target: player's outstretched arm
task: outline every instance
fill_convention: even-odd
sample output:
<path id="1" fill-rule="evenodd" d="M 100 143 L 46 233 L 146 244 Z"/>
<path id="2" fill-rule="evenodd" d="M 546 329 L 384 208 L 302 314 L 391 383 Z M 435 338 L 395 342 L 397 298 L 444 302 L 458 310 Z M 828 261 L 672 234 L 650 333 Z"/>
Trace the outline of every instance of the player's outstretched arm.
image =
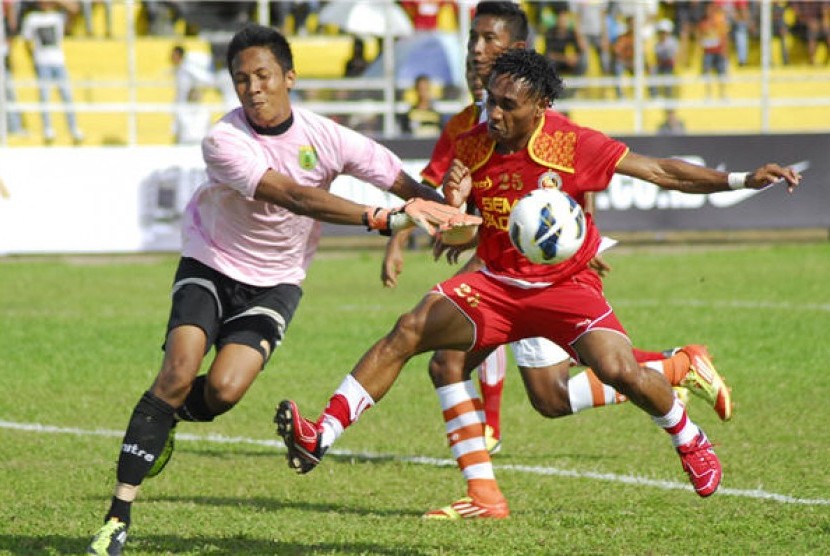
<path id="1" fill-rule="evenodd" d="M 319 188 L 302 186 L 288 176 L 269 169 L 263 176 L 258 185 L 254 196 L 256 200 L 268 202 L 278 205 L 296 214 L 313 218 L 327 223 L 359 225 L 363 222 L 363 215 L 368 207 L 358 204 Z"/>
<path id="2" fill-rule="evenodd" d="M 785 183 L 791 193 L 799 183 L 802 177 L 794 169 L 773 163 L 767 163 L 753 172 L 726 172 L 691 164 L 679 159 L 669 158 L 655 158 L 628 152 L 616 167 L 619 173 L 651 182 L 662 188 L 700 194 L 746 188 L 760 189 L 779 182 Z"/>
<path id="3" fill-rule="evenodd" d="M 269 169 L 260 181 L 255 194 L 255 199 L 276 204 L 300 215 L 335 224 L 363 224 L 370 230 L 376 230 L 386 234 L 416 225 L 433 235 L 437 229 L 443 229 L 465 225 L 476 225 L 482 222 L 480 218 L 464 214 L 458 209 L 445 204 L 420 198 L 409 199 L 402 207 L 394 209 L 375 207 L 358 204 L 319 188 L 301 186 L 289 177 Z"/>
<path id="4" fill-rule="evenodd" d="M 445 202 L 443 196 L 434 188 L 431 185 L 423 183 L 417 181 L 402 170 L 397 176 L 395 181 L 389 191 L 402 199 L 407 200 L 414 198 L 420 198 L 441 203 Z"/>

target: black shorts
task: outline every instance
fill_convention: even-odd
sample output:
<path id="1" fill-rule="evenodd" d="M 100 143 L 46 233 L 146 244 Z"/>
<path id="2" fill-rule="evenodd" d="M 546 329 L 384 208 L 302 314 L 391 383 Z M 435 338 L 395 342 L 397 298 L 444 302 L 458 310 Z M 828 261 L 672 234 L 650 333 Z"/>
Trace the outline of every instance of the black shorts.
<path id="1" fill-rule="evenodd" d="M 174 328 L 184 325 L 195 325 L 206 333 L 208 350 L 214 345 L 219 349 L 228 344 L 240 344 L 249 346 L 261 353 L 265 363 L 281 340 L 302 296 L 302 288 L 293 284 L 280 284 L 270 287 L 253 286 L 236 281 L 194 259 L 185 257 L 180 260 L 176 273 L 172 290 L 172 305 L 167 327 L 167 335 Z"/>

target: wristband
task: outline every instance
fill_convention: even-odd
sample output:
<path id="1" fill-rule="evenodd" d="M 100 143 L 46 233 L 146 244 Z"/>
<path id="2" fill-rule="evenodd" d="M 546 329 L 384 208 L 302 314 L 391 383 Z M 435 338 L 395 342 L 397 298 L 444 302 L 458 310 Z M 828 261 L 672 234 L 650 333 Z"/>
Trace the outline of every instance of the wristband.
<path id="1" fill-rule="evenodd" d="M 382 213 L 383 209 L 380 207 L 366 207 L 366 208 L 362 216 L 362 222 L 366 227 L 368 231 L 373 231 L 383 227 L 379 219 L 382 218 Z"/>
<path id="2" fill-rule="evenodd" d="M 393 229 L 393 218 L 394 212 L 381 207 L 366 207 L 361 219 L 363 224 L 366 226 L 368 231 L 378 231 L 381 235 L 390 236 Z"/>
<path id="3" fill-rule="evenodd" d="M 728 185 L 730 189 L 735 190 L 742 189 L 746 188 L 746 182 L 750 172 L 730 172 L 727 177 Z"/>

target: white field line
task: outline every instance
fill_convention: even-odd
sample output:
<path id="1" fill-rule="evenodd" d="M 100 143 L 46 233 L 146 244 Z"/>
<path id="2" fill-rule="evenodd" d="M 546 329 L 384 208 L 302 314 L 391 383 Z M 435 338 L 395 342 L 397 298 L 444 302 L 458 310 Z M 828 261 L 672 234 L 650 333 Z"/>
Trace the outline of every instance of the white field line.
<path id="1" fill-rule="evenodd" d="M 644 477 L 592 471 L 581 471 L 539 466 L 530 466 L 506 464 L 501 466 L 497 464 L 493 466 L 498 471 L 594 480 L 640 486 L 646 486 L 666 490 L 691 490 L 690 484 L 664 480 L 650 479 Z M 19 423 L 0 419 L 0 429 L 52 434 L 69 434 L 83 436 L 97 436 L 121 438 L 124 431 L 100 429 L 91 430 L 68 427 L 60 427 L 35 423 Z M 759 489 L 752 490 L 729 488 L 720 488 L 716 494 L 720 496 L 732 496 L 791 504 L 812 506 L 821 505 L 830 506 L 830 499 L 808 499 L 769 492 Z M 416 456 L 402 456 L 334 449 L 327 452 L 334 455 L 365 460 L 393 460 L 412 464 L 439 467 L 453 467 L 457 464 L 454 460 Z M 216 434 L 196 435 L 178 432 L 176 436 L 177 441 L 186 441 L 222 444 L 246 444 L 283 449 L 284 445 L 281 441 L 256 439 L 243 437 L 230 437 Z"/>

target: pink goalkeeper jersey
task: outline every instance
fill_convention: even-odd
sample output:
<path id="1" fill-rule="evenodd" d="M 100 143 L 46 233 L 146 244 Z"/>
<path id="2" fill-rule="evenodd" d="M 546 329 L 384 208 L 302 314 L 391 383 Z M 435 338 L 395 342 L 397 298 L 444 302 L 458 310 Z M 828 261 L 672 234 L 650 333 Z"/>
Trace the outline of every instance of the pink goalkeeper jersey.
<path id="1" fill-rule="evenodd" d="M 278 135 L 258 135 L 248 123 L 241 107 L 231 111 L 212 127 L 202 143 L 203 157 L 207 167 L 207 181 L 198 188 L 186 208 L 182 226 L 183 241 L 182 256 L 194 258 L 236 280 L 255 286 L 271 286 L 281 283 L 301 284 L 317 247 L 321 231 L 320 223 L 308 217 L 297 215 L 273 203 L 258 201 L 253 198 L 258 184 L 268 168 L 289 176 L 302 186 L 329 189 L 332 182 L 339 174 L 349 174 L 386 191 L 392 186 L 402 167 L 402 161 L 388 149 L 365 136 L 302 108 L 292 107 L 294 122 L 285 132 Z"/>

